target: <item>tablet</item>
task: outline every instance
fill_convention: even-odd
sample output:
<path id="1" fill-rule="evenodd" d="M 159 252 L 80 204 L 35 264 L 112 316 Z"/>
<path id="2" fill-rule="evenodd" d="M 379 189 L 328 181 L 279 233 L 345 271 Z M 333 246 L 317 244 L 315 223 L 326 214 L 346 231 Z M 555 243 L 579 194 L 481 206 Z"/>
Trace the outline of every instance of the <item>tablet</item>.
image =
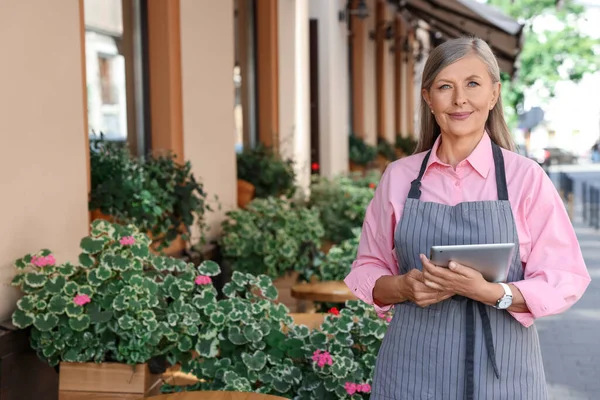
<path id="1" fill-rule="evenodd" d="M 484 278 L 490 282 L 502 282 L 506 281 L 515 246 L 515 243 L 501 243 L 497 244 L 456 245 L 446 246 L 431 246 L 430 261 L 435 265 L 444 267 L 448 267 L 449 262 L 453 261 L 481 272 Z"/>

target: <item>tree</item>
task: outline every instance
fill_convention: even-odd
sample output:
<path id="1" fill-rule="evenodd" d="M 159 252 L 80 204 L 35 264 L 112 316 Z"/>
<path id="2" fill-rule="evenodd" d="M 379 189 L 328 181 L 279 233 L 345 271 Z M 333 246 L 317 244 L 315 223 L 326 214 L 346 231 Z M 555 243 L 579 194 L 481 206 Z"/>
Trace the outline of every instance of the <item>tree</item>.
<path id="1" fill-rule="evenodd" d="M 597 71 L 600 60 L 598 53 L 599 42 L 586 35 L 579 26 L 583 18 L 584 7 L 569 0 L 560 1 L 554 0 L 487 0 L 488 4 L 495 6 L 523 24 L 524 41 L 519 63 L 519 72 L 513 81 L 507 75 L 503 75 L 503 98 L 506 103 L 506 112 L 509 123 L 514 124 L 519 114 L 523 112 L 524 91 L 535 84 L 540 85 L 548 91 L 550 97 L 554 95 L 554 87 L 557 82 L 563 80 L 579 81 L 585 73 Z M 554 22 L 551 30 L 540 27 L 542 20 Z"/>

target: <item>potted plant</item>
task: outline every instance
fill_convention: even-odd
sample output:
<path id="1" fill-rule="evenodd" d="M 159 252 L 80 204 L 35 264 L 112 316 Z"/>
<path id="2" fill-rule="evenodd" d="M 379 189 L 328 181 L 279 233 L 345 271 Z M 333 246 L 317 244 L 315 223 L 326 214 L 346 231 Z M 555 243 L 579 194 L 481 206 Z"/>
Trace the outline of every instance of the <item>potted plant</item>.
<path id="1" fill-rule="evenodd" d="M 197 269 L 192 265 L 177 259 L 155 255 L 150 250 L 150 239 L 133 226 L 122 226 L 101 220 L 92 223 L 91 235 L 81 240 L 81 252 L 78 265 L 67 262 L 59 265 L 49 249 L 27 255 L 15 262 L 19 272 L 11 282 L 25 293 L 18 303 L 12 318 L 14 325 L 19 328 L 31 327 L 31 345 L 41 358 L 53 366 L 60 364 L 60 390 L 65 393 L 75 391 L 117 394 L 123 392 L 147 395 L 157 392 L 161 374 L 168 364 L 162 360 L 184 363 L 191 359 L 191 350 L 203 347 L 199 328 L 202 324 L 196 305 L 212 301 L 214 296 L 202 289 L 219 268 L 215 263 L 205 262 Z"/>
<path id="2" fill-rule="evenodd" d="M 187 162 L 182 164 L 178 163 L 174 155 L 170 153 L 163 155 L 151 155 L 144 159 L 133 157 L 123 145 L 102 140 L 91 140 L 90 162 L 91 166 L 91 189 L 89 207 L 93 214 L 93 219 L 100 218 L 125 224 L 133 223 L 153 239 L 152 249 L 172 255 L 186 248 L 185 241 L 189 241 L 190 227 L 196 223 L 202 235 L 205 228 L 205 212 L 211 210 L 202 185 L 191 172 L 191 164 Z"/>
<path id="3" fill-rule="evenodd" d="M 340 176 L 330 180 L 322 177 L 314 177 L 311 184 L 311 194 L 308 204 L 309 208 L 319 210 L 320 219 L 325 230 L 324 239 L 324 246 L 329 247 L 334 244 L 339 243 L 354 236 L 352 230 L 362 226 L 367 208 L 374 195 L 375 183 L 370 180 L 355 181 L 347 177 Z"/>
<path id="4" fill-rule="evenodd" d="M 290 200 L 270 197 L 266 199 L 254 199 L 245 210 L 239 209 L 228 212 L 227 217 L 223 224 L 223 234 L 220 240 L 222 255 L 233 271 L 256 274 L 264 274 L 276 280 L 276 285 L 281 293 L 281 300 L 295 308 L 296 300 L 291 297 L 290 289 L 300 278 L 308 280 L 313 272 L 312 266 L 320 245 L 324 230 L 319 218 L 319 211 L 294 204 Z"/>
<path id="5" fill-rule="evenodd" d="M 380 171 L 383 172 L 387 166 L 390 162 L 396 160 L 396 155 L 395 150 L 393 145 L 384 138 L 378 136 L 377 145 L 377 155 L 376 162 Z"/>
<path id="6" fill-rule="evenodd" d="M 377 148 L 374 146 L 368 145 L 363 139 L 351 134 L 349 137 L 349 148 L 350 170 L 356 172 L 364 172 L 367 166 L 375 160 L 377 155 Z"/>
<path id="7" fill-rule="evenodd" d="M 324 257 L 322 261 L 317 267 L 316 275 L 320 281 L 343 281 L 350 271 L 352 264 L 356 258 L 360 238 L 361 228 L 353 229 L 353 237 L 349 239 L 344 240 L 339 244 L 333 245 Z"/>
<path id="8" fill-rule="evenodd" d="M 417 141 L 413 139 L 412 135 L 404 136 L 400 134 L 396 136 L 396 141 L 395 146 L 397 158 L 401 158 L 407 156 L 412 155 L 416 149 Z"/>
<path id="9" fill-rule="evenodd" d="M 238 198 L 240 199 L 240 203 L 243 207 L 254 197 L 260 198 L 285 196 L 292 197 L 295 192 L 295 174 L 293 161 L 283 159 L 271 148 L 260 144 L 252 148 L 245 148 L 242 152 L 237 154 Z M 255 189 L 252 197 L 252 187 Z"/>

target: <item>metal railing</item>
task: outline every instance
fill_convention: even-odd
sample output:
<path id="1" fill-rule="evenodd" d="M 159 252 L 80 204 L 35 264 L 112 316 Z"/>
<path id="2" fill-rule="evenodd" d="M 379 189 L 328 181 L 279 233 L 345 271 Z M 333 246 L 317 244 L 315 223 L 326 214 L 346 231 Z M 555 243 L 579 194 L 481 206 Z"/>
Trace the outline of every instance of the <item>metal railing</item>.
<path id="1" fill-rule="evenodd" d="M 576 184 L 580 184 L 581 212 L 583 222 L 595 229 L 600 229 L 600 176 L 588 178 L 581 178 L 576 181 L 567 173 L 561 172 L 559 176 L 559 191 L 562 198 L 566 205 L 569 216 L 572 221 L 575 215 L 574 193 Z"/>

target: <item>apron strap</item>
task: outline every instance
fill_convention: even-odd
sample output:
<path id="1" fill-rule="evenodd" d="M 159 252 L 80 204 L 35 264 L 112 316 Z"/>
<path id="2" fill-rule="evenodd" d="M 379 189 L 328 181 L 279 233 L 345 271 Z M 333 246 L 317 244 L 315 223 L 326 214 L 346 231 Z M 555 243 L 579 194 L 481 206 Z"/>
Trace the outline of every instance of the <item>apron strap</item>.
<path id="1" fill-rule="evenodd" d="M 501 148 L 492 141 L 492 151 L 495 167 L 495 173 L 496 179 L 498 200 L 503 201 L 508 201 L 508 193 L 504 159 Z M 418 177 L 412 181 L 409 193 L 407 198 L 414 199 L 419 199 L 421 194 L 421 182 L 427 167 L 428 162 L 431 154 L 431 150 L 429 150 L 422 161 Z"/>
<path id="2" fill-rule="evenodd" d="M 475 400 L 474 385 L 474 378 L 475 330 L 475 317 L 474 306 L 475 302 L 471 299 L 467 299 L 466 306 L 466 355 L 465 364 L 466 386 L 466 400 Z M 479 313 L 482 320 L 483 332 L 484 340 L 488 356 L 493 368 L 496 378 L 500 379 L 500 374 L 496 358 L 490 321 L 485 304 L 477 302 Z"/>
<path id="3" fill-rule="evenodd" d="M 504 159 L 501 148 L 496 144 L 492 141 L 492 150 L 494 159 L 495 167 L 495 171 L 497 187 L 498 200 L 505 201 L 509 201 L 507 185 Z"/>

